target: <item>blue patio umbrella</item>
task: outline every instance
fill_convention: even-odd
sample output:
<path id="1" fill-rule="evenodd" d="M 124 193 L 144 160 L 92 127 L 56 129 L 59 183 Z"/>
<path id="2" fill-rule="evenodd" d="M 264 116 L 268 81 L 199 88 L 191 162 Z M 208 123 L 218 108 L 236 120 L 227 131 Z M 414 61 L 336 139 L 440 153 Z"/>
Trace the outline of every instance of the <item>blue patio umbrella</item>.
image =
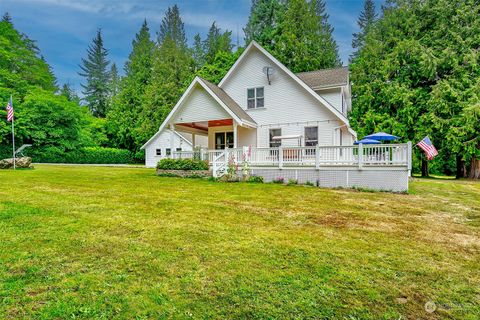
<path id="1" fill-rule="evenodd" d="M 355 145 L 358 145 L 359 143 L 366 144 L 381 144 L 381 142 L 377 140 L 369 139 L 365 139 L 364 137 L 364 139 L 357 141 L 354 142 Z"/>
<path id="2" fill-rule="evenodd" d="M 365 136 L 364 139 L 371 139 L 379 141 L 391 141 L 400 139 L 401 138 L 384 132 L 379 132 L 369 135 Z"/>

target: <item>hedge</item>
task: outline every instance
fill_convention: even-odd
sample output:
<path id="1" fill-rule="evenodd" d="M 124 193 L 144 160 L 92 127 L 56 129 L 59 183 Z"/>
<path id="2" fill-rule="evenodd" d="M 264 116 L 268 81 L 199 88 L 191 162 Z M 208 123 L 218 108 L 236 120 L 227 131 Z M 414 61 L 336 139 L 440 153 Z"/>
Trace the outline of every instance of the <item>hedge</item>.
<path id="1" fill-rule="evenodd" d="M 159 161 L 157 165 L 157 169 L 168 170 L 209 170 L 208 162 L 200 160 L 194 159 L 174 159 L 166 158 Z"/>
<path id="2" fill-rule="evenodd" d="M 98 147 L 86 147 L 71 151 L 66 152 L 56 147 L 46 147 L 41 149 L 34 149 L 26 151 L 24 155 L 31 156 L 34 162 L 47 163 L 61 163 L 84 164 L 123 164 L 141 162 L 142 158 L 142 154 L 132 154 L 129 150 L 112 148 Z"/>

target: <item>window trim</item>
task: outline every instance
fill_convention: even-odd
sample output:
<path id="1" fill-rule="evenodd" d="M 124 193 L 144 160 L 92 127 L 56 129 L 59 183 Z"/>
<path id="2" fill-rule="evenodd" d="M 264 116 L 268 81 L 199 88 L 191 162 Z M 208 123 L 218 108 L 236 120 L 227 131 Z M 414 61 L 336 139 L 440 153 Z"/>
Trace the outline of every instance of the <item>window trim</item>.
<path id="1" fill-rule="evenodd" d="M 315 146 L 318 145 L 319 139 L 319 127 L 317 126 L 305 126 L 304 129 L 304 146 L 307 146 L 307 137 L 306 130 L 308 128 L 316 128 L 317 135 L 317 139 L 315 140 L 308 140 L 309 141 L 316 141 L 316 144 L 315 144 L 311 146 Z"/>
<path id="2" fill-rule="evenodd" d="M 253 87 L 247 88 L 247 110 L 261 109 L 265 108 L 265 87 L 263 86 L 259 86 L 261 87 Z M 263 89 L 263 94 L 262 96 L 258 96 L 257 93 L 258 89 Z M 258 101 L 259 99 L 263 99 L 263 106 L 259 107 L 258 106 Z M 249 96 L 248 94 L 250 90 L 253 90 L 253 98 L 249 98 Z M 253 107 L 249 108 L 249 102 L 252 101 L 253 101 Z"/>
<path id="3" fill-rule="evenodd" d="M 154 155 L 158 156 L 162 156 L 162 149 L 160 148 L 158 149 L 156 149 L 156 154 Z"/>
<path id="4" fill-rule="evenodd" d="M 280 130 L 280 137 L 282 134 L 282 128 L 270 128 L 269 131 L 269 147 L 272 148 L 277 148 L 282 146 L 282 140 L 278 140 L 278 146 L 272 146 L 272 143 L 276 143 L 277 142 L 272 142 L 272 138 L 277 135 L 272 135 L 271 132 L 273 130 Z"/>

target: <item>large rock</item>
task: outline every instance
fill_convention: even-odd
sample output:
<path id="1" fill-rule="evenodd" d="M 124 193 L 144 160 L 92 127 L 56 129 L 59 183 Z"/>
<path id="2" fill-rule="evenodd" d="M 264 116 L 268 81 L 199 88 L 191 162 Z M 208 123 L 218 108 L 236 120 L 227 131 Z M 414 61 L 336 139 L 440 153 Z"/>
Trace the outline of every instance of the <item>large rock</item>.
<path id="1" fill-rule="evenodd" d="M 17 168 L 29 168 L 31 164 L 32 160 L 30 157 L 21 157 L 15 159 L 15 164 Z M 13 158 L 8 158 L 10 159 L 6 159 L 0 160 L 0 169 L 9 169 L 13 168 L 13 162 L 14 162 Z"/>

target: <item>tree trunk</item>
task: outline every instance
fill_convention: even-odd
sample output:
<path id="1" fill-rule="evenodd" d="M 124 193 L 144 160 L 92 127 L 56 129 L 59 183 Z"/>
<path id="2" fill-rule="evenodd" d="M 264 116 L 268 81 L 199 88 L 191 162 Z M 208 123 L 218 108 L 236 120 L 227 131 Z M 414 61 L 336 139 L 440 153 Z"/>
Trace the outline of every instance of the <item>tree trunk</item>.
<path id="1" fill-rule="evenodd" d="M 473 157 L 470 164 L 470 169 L 469 178 L 472 179 L 480 179 L 480 159 L 478 159 L 475 157 Z"/>
<path id="2" fill-rule="evenodd" d="M 422 177 L 427 177 L 429 176 L 428 167 L 428 161 L 424 159 L 422 159 L 421 170 Z"/>
<path id="3" fill-rule="evenodd" d="M 457 155 L 456 158 L 456 179 L 465 178 L 466 176 L 466 172 L 465 163 L 462 159 L 462 157 L 461 155 Z"/>

